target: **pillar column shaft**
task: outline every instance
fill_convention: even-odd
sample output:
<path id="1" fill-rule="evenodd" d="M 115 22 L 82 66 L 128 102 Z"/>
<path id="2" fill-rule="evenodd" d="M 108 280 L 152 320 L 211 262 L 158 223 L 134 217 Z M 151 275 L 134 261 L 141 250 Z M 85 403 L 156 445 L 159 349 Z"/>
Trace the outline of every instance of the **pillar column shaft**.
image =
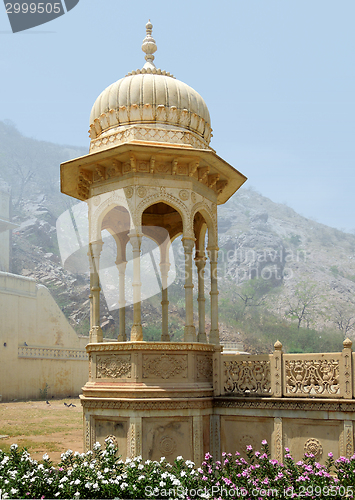
<path id="1" fill-rule="evenodd" d="M 168 307 L 169 305 L 167 283 L 168 281 L 168 274 L 170 266 L 169 262 L 161 262 L 160 267 L 161 271 L 162 291 L 162 299 L 161 303 L 162 307 L 162 330 L 161 341 L 165 341 L 169 342 L 170 338 L 168 324 Z"/>
<path id="2" fill-rule="evenodd" d="M 126 338 L 125 325 L 126 304 L 125 295 L 125 273 L 127 262 L 123 261 L 119 263 L 116 262 L 117 267 L 119 274 L 119 298 L 118 302 L 119 308 L 119 329 L 118 342 L 124 342 L 128 339 Z"/>
<path id="3" fill-rule="evenodd" d="M 102 330 L 100 326 L 100 293 L 101 289 L 99 283 L 99 266 L 100 254 L 102 249 L 103 243 L 101 240 L 90 244 L 89 256 L 90 264 L 90 291 L 91 289 L 90 298 L 90 311 L 91 315 L 90 322 L 91 327 L 90 330 L 90 342 L 103 342 L 103 337 Z"/>
<path id="4" fill-rule="evenodd" d="M 185 301 L 186 317 L 184 337 L 184 342 L 196 342 L 196 332 L 195 327 L 193 323 L 193 291 L 192 268 L 192 253 L 194 245 L 195 240 L 191 238 L 183 238 L 182 240 L 184 248 L 185 258 Z"/>
<path id="5" fill-rule="evenodd" d="M 141 235 L 137 233 L 130 233 L 129 235 L 132 246 L 133 254 L 133 280 L 132 284 L 133 288 L 133 325 L 131 331 L 131 341 L 142 341 L 143 337 L 141 321 L 141 292 L 140 269 L 140 261 L 141 239 Z"/>
<path id="6" fill-rule="evenodd" d="M 210 256 L 211 285 L 210 298 L 211 296 L 211 329 L 209 338 L 209 342 L 213 344 L 219 344 L 219 337 L 218 314 L 218 290 L 217 273 L 218 251 L 218 247 L 209 247 L 208 249 Z"/>
<path id="7" fill-rule="evenodd" d="M 194 260 L 195 261 L 198 273 L 198 304 L 199 324 L 198 339 L 197 337 L 198 342 L 207 343 L 207 339 L 205 329 L 205 301 L 204 280 L 204 276 L 206 260 L 204 253 Z"/>

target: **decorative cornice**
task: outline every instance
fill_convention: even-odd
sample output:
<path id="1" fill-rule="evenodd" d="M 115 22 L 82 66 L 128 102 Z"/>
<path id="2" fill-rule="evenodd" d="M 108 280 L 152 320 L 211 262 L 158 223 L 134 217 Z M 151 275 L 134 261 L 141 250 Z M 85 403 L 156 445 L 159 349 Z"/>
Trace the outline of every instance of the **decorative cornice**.
<path id="1" fill-rule="evenodd" d="M 159 343 L 151 342 L 146 342 L 122 342 L 100 343 L 92 343 L 87 345 L 86 348 L 87 352 L 103 352 L 114 351 L 118 352 L 125 351 L 168 351 L 209 352 L 219 351 L 223 348 L 211 344 L 189 343 L 183 342 L 179 343 L 163 342 Z"/>

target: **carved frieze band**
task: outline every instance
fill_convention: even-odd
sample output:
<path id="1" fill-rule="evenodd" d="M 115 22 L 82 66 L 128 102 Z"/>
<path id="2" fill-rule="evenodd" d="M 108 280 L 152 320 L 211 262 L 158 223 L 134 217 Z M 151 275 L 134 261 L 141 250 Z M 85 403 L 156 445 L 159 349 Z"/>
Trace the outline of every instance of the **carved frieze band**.
<path id="1" fill-rule="evenodd" d="M 291 394 L 295 396 L 309 395 L 320 396 L 335 396 L 340 394 L 339 375 L 339 359 L 325 359 L 295 359 L 285 360 L 285 380 L 286 394 Z"/>
<path id="2" fill-rule="evenodd" d="M 180 401 L 179 400 L 175 401 L 167 400 L 169 401 L 159 400 L 154 401 L 134 400 L 136 401 L 128 400 L 120 400 L 116 401 L 100 400 L 99 401 L 82 399 L 81 402 L 83 407 L 89 409 L 111 409 L 134 410 L 170 410 L 193 409 L 203 409 L 212 408 L 212 399 L 202 399 L 189 401 L 188 400 Z"/>
<path id="3" fill-rule="evenodd" d="M 165 379 L 173 378 L 178 376 L 183 378 L 187 378 L 187 355 L 172 355 L 164 353 L 160 355 L 143 355 L 143 370 L 142 374 L 143 378 L 155 378 L 157 377 Z"/>
<path id="4" fill-rule="evenodd" d="M 133 128 L 126 128 L 122 130 L 123 126 L 115 133 L 111 133 L 109 136 L 92 139 L 90 147 L 90 151 L 91 153 L 99 150 L 108 148 L 124 142 L 129 142 L 133 140 L 150 141 L 156 142 L 188 144 L 198 149 L 209 149 L 208 143 L 190 131 L 174 130 L 167 130 L 162 128 L 140 127 L 136 126 Z"/>
<path id="5" fill-rule="evenodd" d="M 56 348 L 40 347 L 18 346 L 18 358 L 46 359 L 69 360 L 81 360 L 85 361 L 89 360 L 87 352 L 83 349 L 74 349 Z"/>
<path id="6" fill-rule="evenodd" d="M 131 371 L 132 367 L 130 354 L 120 355 L 114 355 L 102 356 L 97 356 L 96 363 L 96 377 L 99 378 L 131 378 Z"/>
<path id="7" fill-rule="evenodd" d="M 270 360 L 249 360 L 245 359 L 240 361 L 224 361 L 224 389 L 226 393 L 244 394 L 263 395 L 271 395 L 271 389 Z"/>
<path id="8" fill-rule="evenodd" d="M 230 398 L 226 399 L 220 398 L 214 398 L 213 402 L 213 406 L 217 408 L 234 408 L 280 410 L 321 411 L 342 412 L 355 412 L 355 404 L 350 402 L 348 403 L 330 400 L 326 402 L 324 400 L 320 401 L 316 401 L 308 399 L 306 400 L 296 400 L 292 401 L 288 399 L 265 400 L 261 399 L 255 400 L 243 399 L 239 398 Z"/>

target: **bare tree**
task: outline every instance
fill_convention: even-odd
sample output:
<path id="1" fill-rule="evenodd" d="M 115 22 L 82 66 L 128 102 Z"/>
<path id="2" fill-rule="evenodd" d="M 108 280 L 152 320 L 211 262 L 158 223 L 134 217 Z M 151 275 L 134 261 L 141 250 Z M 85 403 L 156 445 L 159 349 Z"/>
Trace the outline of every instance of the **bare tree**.
<path id="1" fill-rule="evenodd" d="M 355 325 L 355 304 L 351 302 L 345 304 L 343 303 L 334 305 L 332 309 L 331 316 L 332 321 L 336 324 L 339 330 L 343 332 L 344 338 L 350 331 L 354 329 Z"/>
<path id="2" fill-rule="evenodd" d="M 297 321 L 298 330 L 303 322 L 306 322 L 307 328 L 308 328 L 314 317 L 320 296 L 317 284 L 306 280 L 299 282 L 296 286 L 292 299 L 288 299 L 288 308 L 285 313 L 285 316 Z"/>

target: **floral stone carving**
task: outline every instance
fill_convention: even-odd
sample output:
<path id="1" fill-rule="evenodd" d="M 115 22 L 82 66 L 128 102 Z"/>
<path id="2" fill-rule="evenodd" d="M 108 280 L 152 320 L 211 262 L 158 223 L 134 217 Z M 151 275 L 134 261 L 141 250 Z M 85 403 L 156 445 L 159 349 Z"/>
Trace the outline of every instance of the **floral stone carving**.
<path id="1" fill-rule="evenodd" d="M 112 355 L 108 356 L 97 356 L 96 375 L 97 378 L 131 378 L 131 355 Z"/>
<path id="2" fill-rule="evenodd" d="M 187 377 L 187 355 L 173 355 L 163 354 L 159 356 L 143 356 L 143 378 L 158 377 L 165 379 L 172 378 L 178 375 L 182 374 L 183 377 Z"/>
<path id="3" fill-rule="evenodd" d="M 334 395 L 340 392 L 339 383 L 339 361 L 334 359 L 326 359 L 304 360 L 286 360 L 285 364 L 286 380 L 286 389 L 288 393 L 315 394 L 322 394 L 326 393 Z"/>
<path id="4" fill-rule="evenodd" d="M 304 448 L 304 452 L 308 454 L 313 454 L 316 458 L 320 458 L 321 457 L 323 453 L 323 449 L 321 444 L 320 441 L 314 438 L 309 438 L 305 443 Z"/>
<path id="5" fill-rule="evenodd" d="M 245 394 L 245 393 L 261 395 L 270 395 L 271 387 L 270 361 L 262 360 L 245 360 L 241 361 L 225 361 L 224 364 L 225 372 L 224 387 L 226 392 L 231 393 Z"/>

